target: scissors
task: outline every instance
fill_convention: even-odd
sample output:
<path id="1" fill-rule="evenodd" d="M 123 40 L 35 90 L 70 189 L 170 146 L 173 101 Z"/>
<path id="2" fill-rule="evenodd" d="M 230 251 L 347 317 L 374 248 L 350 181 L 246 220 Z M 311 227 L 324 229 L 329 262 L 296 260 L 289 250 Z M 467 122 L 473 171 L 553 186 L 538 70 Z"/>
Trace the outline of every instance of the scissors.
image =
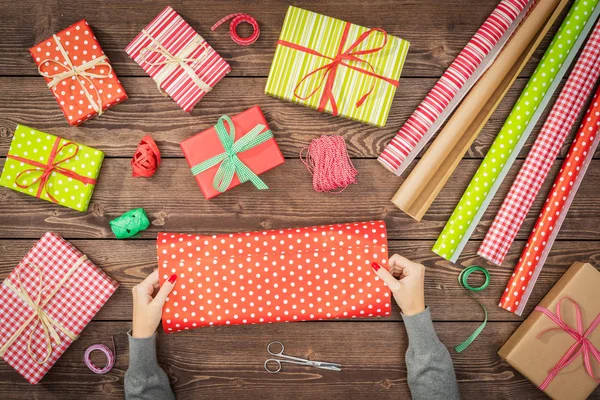
<path id="1" fill-rule="evenodd" d="M 317 368 L 334 371 L 341 371 L 342 365 L 333 363 L 318 361 L 313 361 L 306 359 L 284 355 L 284 345 L 278 341 L 273 341 L 267 345 L 267 351 L 273 356 L 281 357 L 280 359 L 274 358 L 270 358 L 265 361 L 264 366 L 265 370 L 271 373 L 279 373 L 282 368 L 282 363 L 287 363 L 307 366 L 311 366 Z M 272 350 L 272 346 L 279 346 L 282 348 L 277 352 Z M 278 365 L 276 369 L 269 368 L 269 366 L 274 364 Z"/>

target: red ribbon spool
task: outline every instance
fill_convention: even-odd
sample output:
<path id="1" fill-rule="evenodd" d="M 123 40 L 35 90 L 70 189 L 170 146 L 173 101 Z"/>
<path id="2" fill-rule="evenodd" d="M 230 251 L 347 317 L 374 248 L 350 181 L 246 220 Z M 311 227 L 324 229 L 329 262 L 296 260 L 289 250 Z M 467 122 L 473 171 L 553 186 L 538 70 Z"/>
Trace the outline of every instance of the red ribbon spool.
<path id="1" fill-rule="evenodd" d="M 232 18 L 230 25 L 230 35 L 233 41 L 239 45 L 245 46 L 254 43 L 258 38 L 260 34 L 260 31 L 258 23 L 255 18 L 247 14 L 239 13 L 234 13 L 236 14 L 231 14 L 223 18 L 216 23 L 211 27 L 211 31 L 215 30 L 222 24 Z M 251 25 L 253 29 L 253 32 L 251 36 L 245 38 L 238 35 L 237 30 L 237 26 L 242 23 L 247 23 Z"/>
<path id="2" fill-rule="evenodd" d="M 161 161 L 160 151 L 159 151 L 158 147 L 152 138 L 147 134 L 140 142 L 131 161 L 132 171 L 132 177 L 151 177 L 156 171 Z"/>

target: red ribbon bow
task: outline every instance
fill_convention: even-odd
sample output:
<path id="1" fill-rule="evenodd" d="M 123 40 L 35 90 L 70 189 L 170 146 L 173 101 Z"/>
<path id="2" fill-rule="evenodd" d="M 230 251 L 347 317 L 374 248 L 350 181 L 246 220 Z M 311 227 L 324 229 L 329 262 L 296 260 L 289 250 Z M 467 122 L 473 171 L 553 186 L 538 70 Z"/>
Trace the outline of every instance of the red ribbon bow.
<path id="1" fill-rule="evenodd" d="M 75 143 L 70 141 L 65 143 L 59 148 L 61 138 L 57 137 L 49 156 L 47 164 L 45 164 L 32 160 L 9 154 L 7 157 L 37 167 L 22 171 L 15 177 L 15 184 L 20 188 L 25 189 L 31 187 L 39 181 L 39 185 L 37 190 L 36 197 L 39 198 L 45 188 L 48 198 L 55 203 L 59 202 L 52 196 L 48 187 L 49 179 L 53 172 L 59 173 L 69 178 L 75 179 L 85 184 L 96 184 L 96 179 L 83 176 L 76 173 L 61 166 L 61 164 L 65 163 L 76 156 L 79 150 L 79 146 Z M 75 146 L 73 154 L 59 161 L 56 161 L 57 154 L 71 146 Z M 31 183 L 27 184 L 20 183 L 22 180 L 32 173 L 42 173 L 38 178 L 34 178 Z"/>
<path id="2" fill-rule="evenodd" d="M 358 56 L 375 53 L 380 51 L 387 45 L 387 34 L 385 30 L 378 28 L 370 29 L 359 36 L 357 40 L 350 45 L 345 51 L 343 49 L 347 40 L 351 24 L 347 21 L 338 47 L 336 56 L 332 57 L 325 55 L 307 47 L 279 39 L 278 44 L 313 55 L 325 58 L 331 60 L 331 62 L 315 69 L 304 76 L 297 84 L 294 91 L 294 96 L 302 100 L 306 100 L 314 95 L 324 86 L 322 96 L 318 108 L 322 112 L 330 101 L 333 115 L 338 115 L 337 105 L 333 93 L 333 87 L 338 67 L 341 65 L 360 72 L 372 77 L 383 80 L 397 87 L 400 82 L 375 73 L 374 67 L 367 61 Z M 361 50 L 356 50 L 369 36 L 376 32 L 383 33 L 384 39 L 383 44 L 373 48 Z M 322 71 L 324 71 L 317 86 L 306 96 L 299 95 L 298 91 L 305 81 Z M 375 84 L 373 81 L 368 91 L 362 95 L 356 105 L 357 108 L 361 106 L 374 89 Z M 364 63 L 368 69 L 363 68 L 350 64 L 350 62 Z"/>
<path id="3" fill-rule="evenodd" d="M 600 384 L 600 379 L 595 376 L 591 366 L 591 355 L 595 358 L 597 362 L 600 362 L 600 352 L 588 338 L 588 337 L 596 328 L 600 323 L 600 314 L 597 315 L 588 328 L 584 331 L 582 316 L 579 306 L 574 300 L 569 297 L 562 297 L 556 305 L 556 314 L 541 306 L 536 306 L 535 310 L 543 313 L 551 319 L 559 327 L 548 329 L 538 334 L 538 338 L 546 332 L 554 330 L 563 330 L 573 337 L 576 341 L 563 356 L 556 365 L 552 368 L 544 381 L 539 387 L 541 390 L 545 390 L 557 374 L 571 363 L 581 354 L 582 354 L 586 371 L 591 378 Z M 575 329 L 566 324 L 562 318 L 560 310 L 561 302 L 566 299 L 570 300 L 575 307 L 577 328 Z"/>

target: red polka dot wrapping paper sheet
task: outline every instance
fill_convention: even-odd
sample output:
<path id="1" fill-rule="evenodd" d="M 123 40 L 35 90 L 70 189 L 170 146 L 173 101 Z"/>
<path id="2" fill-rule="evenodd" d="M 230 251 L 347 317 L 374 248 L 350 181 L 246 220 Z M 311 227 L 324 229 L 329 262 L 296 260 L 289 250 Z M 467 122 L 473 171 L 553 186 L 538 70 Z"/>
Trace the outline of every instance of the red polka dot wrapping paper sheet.
<path id="1" fill-rule="evenodd" d="M 167 333 L 207 326 L 282 322 L 381 316 L 390 316 L 390 291 L 374 272 L 370 264 L 373 260 L 387 267 L 388 251 L 386 227 L 384 221 L 372 221 L 311 227 L 206 236 L 187 234 L 159 233 L 156 241 L 161 285 L 173 274 L 177 274 L 177 281 L 163 309 L 162 327 Z"/>
<path id="2" fill-rule="evenodd" d="M 14 288 L 20 289 L 19 278 L 30 297 L 35 301 L 39 291 L 39 276 L 30 263 L 38 266 L 43 274 L 42 300 L 51 292 L 83 254 L 70 243 L 57 234 L 48 232 L 38 241 L 9 275 L 0 287 L 0 348 L 2 348 L 32 314 L 33 309 L 4 283 L 10 282 Z M 117 289 L 119 284 L 108 276 L 89 260 L 85 260 L 68 279 L 44 308 L 48 316 L 76 335 L 80 334 L 86 326 Z M 38 364 L 27 351 L 29 338 L 34 328 L 31 345 L 34 355 L 41 360 L 48 354 L 42 327 L 33 320 L 6 350 L 2 358 L 32 384 L 37 384 L 73 342 L 65 333 L 56 328 L 61 344 L 54 342 L 50 358 L 44 364 Z"/>
<path id="3" fill-rule="evenodd" d="M 69 77 L 61 81 L 51 89 L 67 120 L 70 125 L 76 126 L 98 115 L 82 88 L 82 83 L 86 83 L 88 92 L 97 104 L 99 96 L 103 111 L 108 109 L 128 98 L 126 93 L 115 72 L 105 65 L 110 62 L 106 58 L 101 64 L 92 67 L 85 72 L 107 76 L 102 78 L 94 77 L 89 77 L 93 85 L 83 78 Z M 72 63 L 76 67 L 105 55 L 92 30 L 86 20 L 82 20 L 56 34 Z M 68 65 L 54 38 L 51 37 L 28 49 L 43 74 L 55 75 L 70 70 L 58 63 Z M 46 81 L 51 82 L 51 78 L 45 77 Z"/>

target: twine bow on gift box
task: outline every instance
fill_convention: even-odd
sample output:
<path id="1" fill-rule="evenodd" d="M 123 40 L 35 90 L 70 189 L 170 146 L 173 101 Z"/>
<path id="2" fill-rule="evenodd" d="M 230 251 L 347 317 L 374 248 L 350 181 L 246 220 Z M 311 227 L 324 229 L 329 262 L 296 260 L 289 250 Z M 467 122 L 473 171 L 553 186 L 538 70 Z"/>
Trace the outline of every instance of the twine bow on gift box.
<path id="1" fill-rule="evenodd" d="M 106 60 L 108 60 L 107 56 L 103 55 L 83 64 L 79 66 L 74 65 L 63 46 L 58 36 L 54 35 L 53 36 L 58 48 L 66 62 L 62 63 L 54 59 L 45 59 L 41 61 L 38 66 L 38 72 L 44 77 L 52 79 L 46 84 L 50 88 L 54 88 L 62 81 L 68 78 L 72 77 L 76 78 L 89 102 L 93 109 L 100 115 L 103 113 L 103 108 L 100 93 L 94 84 L 93 79 L 109 78 L 112 71 L 112 66 Z M 43 66 L 48 66 L 54 64 L 66 69 L 62 72 L 52 73 L 43 70 Z M 102 66 L 108 68 L 108 73 L 93 73 L 88 70 L 94 69 L 98 66 Z M 94 100 L 85 83 L 89 84 L 89 89 L 94 89 L 97 101 Z"/>
<path id="2" fill-rule="evenodd" d="M 72 340 L 76 340 L 79 337 L 48 315 L 45 308 L 50 301 L 79 267 L 87 260 L 86 256 L 82 255 L 62 278 L 49 294 L 42 300 L 42 293 L 45 288 L 43 280 L 44 276 L 40 267 L 32 263 L 23 264 L 32 267 L 38 276 L 38 286 L 37 295 L 32 297 L 27 290 L 26 286 L 22 282 L 20 273 L 16 273 L 18 285 L 16 288 L 7 278 L 2 284 L 8 288 L 27 304 L 34 312 L 28 317 L 5 343 L 0 349 L 0 358 L 20 336 L 25 330 L 31 322 L 35 321 L 35 325 L 31 328 L 27 344 L 27 349 L 28 353 L 35 362 L 39 364 L 44 364 L 50 359 L 53 349 L 53 340 L 56 345 L 60 345 L 62 342 L 57 330 L 63 333 Z M 46 356 L 42 359 L 37 358 L 32 348 L 32 343 L 38 326 L 42 327 L 46 348 Z"/>
<path id="3" fill-rule="evenodd" d="M 555 330 L 561 330 L 569 334 L 576 341 L 567 351 L 555 366 L 549 372 L 546 378 L 539 387 L 541 390 L 545 390 L 557 374 L 571 363 L 581 354 L 587 374 L 598 383 L 600 383 L 600 378 L 595 376 L 591 364 L 591 356 L 600 363 L 600 352 L 588 338 L 591 334 L 600 324 L 600 315 L 599 313 L 584 332 L 583 320 L 578 303 L 569 297 L 563 297 L 558 302 L 556 306 L 556 314 L 545 308 L 540 306 L 536 306 L 535 311 L 541 312 L 552 320 L 558 327 L 545 330 L 539 333 L 537 337 L 540 338 L 544 333 Z M 563 300 L 569 300 L 573 303 L 576 314 L 576 320 L 577 328 L 575 329 L 565 323 L 561 315 L 561 304 Z"/>
<path id="4" fill-rule="evenodd" d="M 28 169 L 20 172 L 15 179 L 15 183 L 19 188 L 24 189 L 29 188 L 39 182 L 36 197 L 40 199 L 41 193 L 45 190 L 48 197 L 53 203 L 58 203 L 58 200 L 51 195 L 49 188 L 49 178 L 54 173 L 59 173 L 69 178 L 75 179 L 85 184 L 96 184 L 96 179 L 91 178 L 80 175 L 71 170 L 65 168 L 61 165 L 69 162 L 68 161 L 77 156 L 80 147 L 75 143 L 70 141 L 65 143 L 59 148 L 61 138 L 57 137 L 51 151 L 46 164 L 14 155 L 8 154 L 7 157 L 26 164 L 33 165 L 35 168 Z M 64 152 L 71 146 L 74 146 L 73 154 L 56 162 L 56 158 L 59 153 Z M 41 173 L 40 177 L 34 178 L 30 183 L 26 183 L 25 178 L 34 173 Z"/>
<path id="5" fill-rule="evenodd" d="M 343 50 L 348 37 L 351 24 L 346 22 L 338 48 L 335 57 L 331 57 L 309 48 L 301 45 L 283 40 L 277 41 L 278 45 L 284 46 L 316 56 L 331 60 L 332 61 L 313 70 L 305 75 L 298 83 L 294 91 L 294 96 L 302 100 L 306 100 L 310 98 L 314 95 L 324 86 L 318 109 L 318 111 L 323 111 L 330 102 L 333 115 L 337 115 L 338 111 L 337 104 L 333 92 L 333 88 L 335 81 L 338 68 L 341 65 L 377 79 L 383 80 L 397 87 L 400 83 L 396 80 L 377 74 L 371 63 L 358 56 L 380 52 L 387 44 L 387 34 L 385 30 L 378 28 L 370 29 L 362 34 L 345 50 Z M 383 44 L 375 47 L 360 50 L 356 49 L 373 34 L 378 32 L 383 34 Z M 361 106 L 374 89 L 375 84 L 372 80 L 370 87 L 360 98 L 356 104 L 357 108 Z M 300 90 L 307 82 L 312 83 L 309 87 L 309 93 L 306 95 L 297 94 Z M 360 67 L 350 62 L 365 64 L 365 68 Z M 321 76 L 317 75 L 322 72 Z"/>
<path id="6" fill-rule="evenodd" d="M 154 46 L 147 46 L 140 51 L 141 61 L 151 66 L 166 66 L 153 78 L 156 82 L 158 90 L 165 96 L 168 94 L 163 90 L 161 86 L 163 82 L 172 72 L 177 66 L 181 67 L 184 71 L 200 89 L 207 93 L 211 91 L 212 87 L 202 80 L 198 76 L 194 70 L 188 63 L 200 63 L 209 57 L 209 49 L 206 43 L 200 35 L 197 35 L 180 50 L 175 55 L 168 51 L 159 41 L 154 38 L 144 29 L 142 33 L 151 40 Z M 198 48 L 198 45 L 204 50 L 198 58 L 189 58 L 189 55 Z M 164 57 L 162 61 L 156 61 L 152 62 L 148 60 L 149 53 Z"/>
<path id="7" fill-rule="evenodd" d="M 216 132 L 226 152 L 219 154 L 192 167 L 191 172 L 195 176 L 219 164 L 221 164 L 213 180 L 213 187 L 220 192 L 225 192 L 230 185 L 236 173 L 241 183 L 248 181 L 252 182 L 260 191 L 269 188 L 252 170 L 239 159 L 238 154 L 261 144 L 274 137 L 270 129 L 263 132 L 266 127 L 265 125 L 259 124 L 235 142 L 235 127 L 230 117 L 226 115 L 220 117 L 215 127 Z M 229 132 L 224 123 L 228 122 Z"/>

